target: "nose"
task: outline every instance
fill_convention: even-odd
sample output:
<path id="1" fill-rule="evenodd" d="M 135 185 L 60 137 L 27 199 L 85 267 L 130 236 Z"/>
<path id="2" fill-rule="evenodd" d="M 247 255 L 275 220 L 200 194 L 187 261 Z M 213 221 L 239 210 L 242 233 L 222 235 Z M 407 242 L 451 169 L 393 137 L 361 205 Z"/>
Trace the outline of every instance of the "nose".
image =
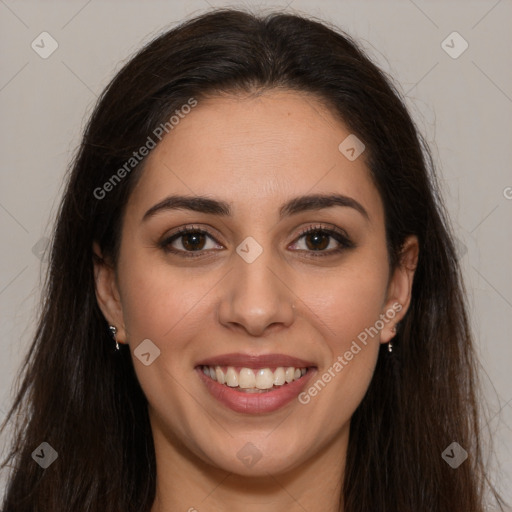
<path id="1" fill-rule="evenodd" d="M 272 253 L 268 248 L 257 259 L 249 263 L 237 254 L 233 254 L 233 266 L 223 283 L 223 288 L 219 305 L 219 322 L 227 328 L 243 330 L 253 336 L 263 336 L 266 331 L 289 327 L 294 322 L 296 296 L 293 292 L 293 281 L 290 274 Z"/>

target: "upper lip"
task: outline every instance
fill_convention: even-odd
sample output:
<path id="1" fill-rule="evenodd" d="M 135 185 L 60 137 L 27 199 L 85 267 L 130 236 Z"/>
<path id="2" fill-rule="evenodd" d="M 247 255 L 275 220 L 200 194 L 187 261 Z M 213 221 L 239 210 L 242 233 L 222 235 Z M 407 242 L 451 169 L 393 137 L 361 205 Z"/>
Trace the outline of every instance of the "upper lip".
<path id="1" fill-rule="evenodd" d="M 285 367 L 306 368 L 316 366 L 312 362 L 283 354 L 265 354 L 259 355 L 239 353 L 231 353 L 212 357 L 200 361 L 196 366 L 237 366 L 249 368 Z"/>

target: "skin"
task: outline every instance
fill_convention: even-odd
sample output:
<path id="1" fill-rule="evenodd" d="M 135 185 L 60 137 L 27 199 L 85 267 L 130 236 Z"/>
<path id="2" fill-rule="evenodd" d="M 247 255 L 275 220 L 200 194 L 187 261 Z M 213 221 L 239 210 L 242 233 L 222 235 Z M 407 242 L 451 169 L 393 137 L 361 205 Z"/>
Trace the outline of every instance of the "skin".
<path id="1" fill-rule="evenodd" d="M 152 151 L 127 206 L 117 267 L 95 264 L 97 300 L 108 322 L 118 328 L 117 340 L 129 344 L 137 376 L 148 400 L 157 461 L 157 495 L 151 512 L 190 511 L 261 511 L 264 505 L 266 512 L 316 510 L 338 512 L 351 417 L 370 384 L 381 344 L 393 339 L 393 326 L 402 319 L 408 307 L 418 252 L 417 238 L 407 238 L 400 267 L 390 274 L 386 247 L 383 206 L 362 156 L 350 162 L 337 147 L 351 132 L 312 96 L 284 90 L 271 90 L 255 95 L 239 94 L 202 100 Z M 275 412 L 256 415 L 236 413 L 213 399 L 193 369 L 201 359 L 233 352 L 253 354 L 283 353 L 315 362 L 318 380 L 359 335 L 397 303 L 403 307 L 365 347 L 306 405 L 294 400 Z M 369 221 L 354 208 L 338 206 L 303 212 L 278 220 L 278 209 L 286 200 L 305 194 L 337 192 L 354 198 L 367 210 Z M 185 210 L 166 210 L 142 221 L 145 212 L 170 194 L 203 195 L 230 203 L 233 216 L 225 217 Z M 190 224 L 210 231 L 214 239 L 204 237 L 202 257 L 188 258 L 164 252 L 158 243 L 178 228 Z M 315 240 L 300 234 L 300 229 L 319 225 L 344 229 L 356 246 L 324 257 L 314 257 Z M 146 367 L 132 353 L 143 339 L 150 339 L 161 351 L 159 358 Z M 236 247 L 249 235 L 264 249 L 261 255 L 250 265 L 236 253 Z M 241 463 L 236 453 L 249 442 L 256 446 L 262 458 L 250 468 Z M 186 251 L 183 236 L 171 243 L 176 250 Z M 325 253 L 339 246 L 334 238 L 329 238 Z"/>

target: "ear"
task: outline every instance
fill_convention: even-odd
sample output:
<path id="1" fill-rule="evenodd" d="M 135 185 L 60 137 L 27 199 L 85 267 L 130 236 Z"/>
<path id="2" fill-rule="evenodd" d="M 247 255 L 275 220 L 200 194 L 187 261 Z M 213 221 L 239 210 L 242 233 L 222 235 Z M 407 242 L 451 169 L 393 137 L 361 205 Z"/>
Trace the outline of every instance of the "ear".
<path id="1" fill-rule="evenodd" d="M 404 317 L 410 305 L 413 280 L 418 261 L 419 247 L 418 238 L 412 235 L 406 238 L 401 250 L 399 264 L 391 277 L 388 286 L 387 298 L 384 307 L 383 313 L 388 320 L 381 332 L 381 343 L 387 343 L 397 334 L 393 329 Z"/>
<path id="2" fill-rule="evenodd" d="M 95 291 L 98 304 L 107 322 L 117 328 L 116 339 L 119 343 L 124 343 L 126 339 L 126 332 L 121 302 L 116 279 L 115 270 L 113 266 L 103 258 L 101 251 L 97 242 L 93 242 L 93 258 L 95 282 Z"/>

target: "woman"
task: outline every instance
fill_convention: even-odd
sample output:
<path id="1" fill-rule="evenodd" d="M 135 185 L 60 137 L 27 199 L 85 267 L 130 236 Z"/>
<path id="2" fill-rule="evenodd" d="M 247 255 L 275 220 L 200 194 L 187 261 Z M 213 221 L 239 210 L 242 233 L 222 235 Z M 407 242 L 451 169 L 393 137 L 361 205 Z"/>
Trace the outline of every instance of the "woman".
<path id="1" fill-rule="evenodd" d="M 428 151 L 395 89 L 349 37 L 318 22 L 283 13 L 262 17 L 225 9 L 193 19 L 153 40 L 119 72 L 98 101 L 71 171 L 54 234 L 46 296 L 37 333 L 24 368 L 24 380 L 9 417 L 19 419 L 19 432 L 6 463 L 14 467 L 5 498 L 4 511 L 221 511 L 225 510 L 394 511 L 483 511 L 487 485 L 478 430 L 475 360 L 458 263 Z"/>

